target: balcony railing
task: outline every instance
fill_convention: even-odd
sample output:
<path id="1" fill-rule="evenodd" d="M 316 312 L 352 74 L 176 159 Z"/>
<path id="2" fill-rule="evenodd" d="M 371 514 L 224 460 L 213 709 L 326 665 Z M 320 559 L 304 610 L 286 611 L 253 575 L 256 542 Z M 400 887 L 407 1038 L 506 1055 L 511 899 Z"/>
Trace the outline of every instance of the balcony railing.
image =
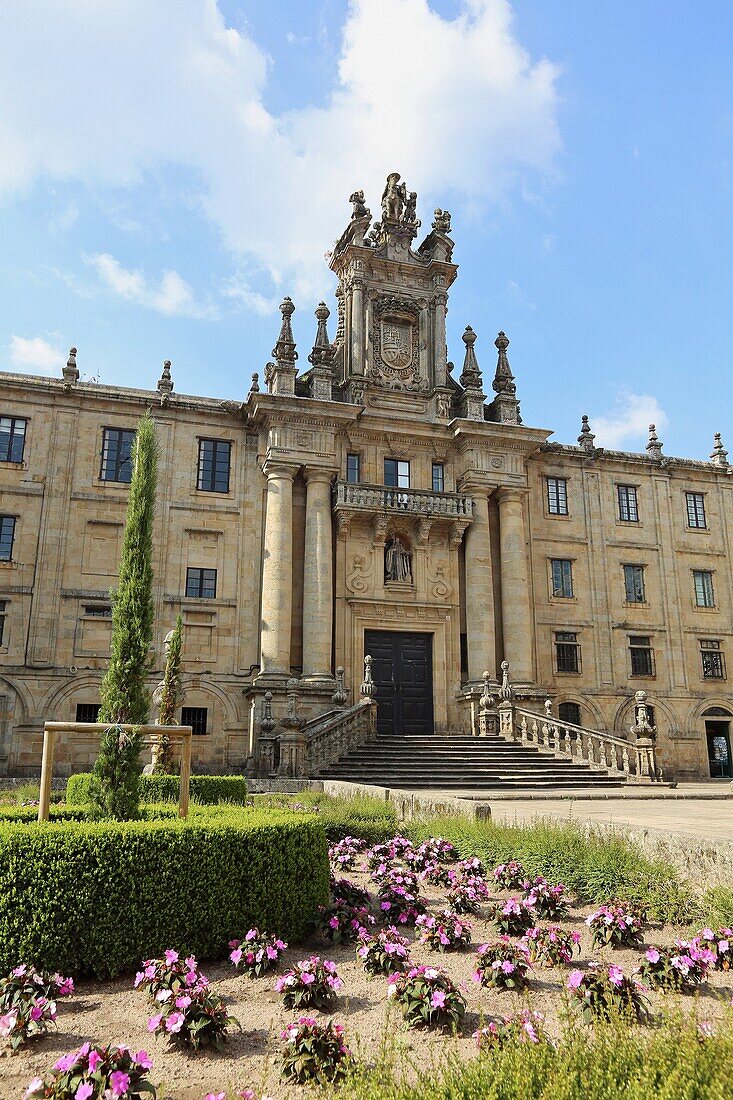
<path id="1" fill-rule="evenodd" d="M 335 483 L 334 509 L 362 510 L 368 512 L 382 511 L 454 519 L 471 519 L 473 515 L 473 498 L 469 495 L 413 489 L 407 489 L 347 482 L 340 480 Z"/>

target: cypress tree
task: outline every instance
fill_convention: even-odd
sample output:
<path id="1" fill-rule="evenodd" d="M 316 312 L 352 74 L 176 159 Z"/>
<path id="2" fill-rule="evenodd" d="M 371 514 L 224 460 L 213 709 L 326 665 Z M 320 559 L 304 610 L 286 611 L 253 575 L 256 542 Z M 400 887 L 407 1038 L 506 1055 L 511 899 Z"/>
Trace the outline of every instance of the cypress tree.
<path id="1" fill-rule="evenodd" d="M 166 640 L 167 655 L 160 697 L 158 723 L 163 726 L 175 725 L 175 713 L 181 686 L 180 679 L 182 639 L 182 617 L 179 611 L 174 629 Z M 171 770 L 170 761 L 170 739 L 164 734 L 158 735 L 153 761 L 153 773 L 167 773 Z"/>
<path id="2" fill-rule="evenodd" d="M 150 696 L 146 683 L 154 621 L 152 550 L 158 451 L 153 420 L 148 412 L 138 423 L 132 456 L 133 464 L 117 588 L 111 594 L 113 611 L 110 663 L 100 686 L 101 706 L 98 721 L 113 726 L 103 736 L 95 765 L 91 796 L 97 816 L 122 818 L 135 817 L 138 811 L 138 784 L 140 772 L 140 735 L 134 732 L 126 733 L 115 727 L 119 724 L 146 724 L 149 716 Z"/>

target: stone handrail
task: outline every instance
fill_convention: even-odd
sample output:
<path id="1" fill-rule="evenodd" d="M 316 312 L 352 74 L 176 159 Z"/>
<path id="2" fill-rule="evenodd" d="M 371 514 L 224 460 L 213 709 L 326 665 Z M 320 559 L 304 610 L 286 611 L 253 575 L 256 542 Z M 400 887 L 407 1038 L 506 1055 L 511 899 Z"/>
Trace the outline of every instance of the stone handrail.
<path id="1" fill-rule="evenodd" d="M 335 485 L 334 500 L 335 511 L 340 508 L 370 511 L 394 511 L 433 517 L 442 516 L 452 519 L 471 519 L 473 515 L 473 498 L 469 495 L 446 492 L 434 492 L 426 490 L 400 488 L 349 482 L 338 480 Z"/>
<path id="2" fill-rule="evenodd" d="M 322 719 L 310 722 L 304 729 L 307 738 L 305 746 L 305 770 L 307 775 L 314 776 L 339 758 L 358 746 L 376 738 L 376 702 L 370 698 L 362 698 L 353 706 L 335 714 L 326 715 Z"/>

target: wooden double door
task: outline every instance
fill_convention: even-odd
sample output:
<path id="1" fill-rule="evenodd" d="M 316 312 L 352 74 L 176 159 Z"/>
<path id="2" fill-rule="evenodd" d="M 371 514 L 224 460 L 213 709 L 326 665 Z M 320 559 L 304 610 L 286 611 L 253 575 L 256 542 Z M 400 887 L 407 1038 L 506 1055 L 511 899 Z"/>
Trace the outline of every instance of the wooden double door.
<path id="1" fill-rule="evenodd" d="M 425 633 L 367 630 L 365 634 L 365 653 L 373 657 L 372 669 L 377 705 L 377 728 L 379 733 L 404 734 L 432 734 L 433 727 L 432 635 Z"/>

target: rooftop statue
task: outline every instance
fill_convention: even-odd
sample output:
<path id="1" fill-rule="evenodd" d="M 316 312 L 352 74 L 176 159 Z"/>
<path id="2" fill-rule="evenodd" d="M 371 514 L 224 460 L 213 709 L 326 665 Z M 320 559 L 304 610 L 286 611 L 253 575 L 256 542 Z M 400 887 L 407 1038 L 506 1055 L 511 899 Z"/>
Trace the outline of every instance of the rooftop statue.
<path id="1" fill-rule="evenodd" d="M 404 182 L 399 185 L 400 173 L 394 171 L 388 175 L 381 201 L 383 220 L 393 222 L 400 222 L 407 199 L 406 186 Z"/>

